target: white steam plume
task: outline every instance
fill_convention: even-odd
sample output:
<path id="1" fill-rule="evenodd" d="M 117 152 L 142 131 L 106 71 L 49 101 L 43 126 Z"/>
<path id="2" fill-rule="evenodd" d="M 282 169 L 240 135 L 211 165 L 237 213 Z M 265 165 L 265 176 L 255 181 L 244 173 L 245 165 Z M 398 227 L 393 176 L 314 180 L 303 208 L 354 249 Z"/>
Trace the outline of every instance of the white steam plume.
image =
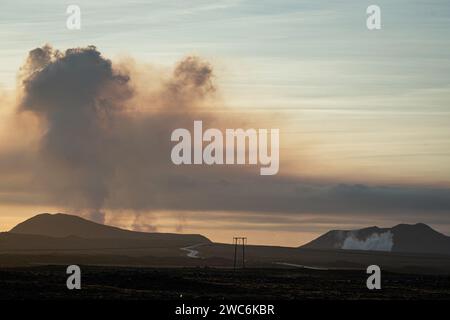
<path id="1" fill-rule="evenodd" d="M 342 249 L 353 250 L 360 250 L 383 251 L 391 251 L 393 246 L 393 234 L 389 231 L 383 233 L 374 233 L 372 234 L 364 240 L 360 240 L 355 237 L 354 234 L 350 234 L 344 241 L 342 245 Z"/>

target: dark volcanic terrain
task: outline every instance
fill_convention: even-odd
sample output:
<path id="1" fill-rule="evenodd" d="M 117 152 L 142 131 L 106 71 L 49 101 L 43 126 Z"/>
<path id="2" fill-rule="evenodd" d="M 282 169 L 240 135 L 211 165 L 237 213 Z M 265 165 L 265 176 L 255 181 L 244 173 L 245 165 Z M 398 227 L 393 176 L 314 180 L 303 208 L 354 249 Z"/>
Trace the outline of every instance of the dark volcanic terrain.
<path id="1" fill-rule="evenodd" d="M 195 299 L 268 299 L 272 300 L 343 299 L 450 299 L 450 254 L 445 254 L 447 237 L 422 224 L 414 225 L 401 225 L 390 229 L 368 228 L 360 232 L 350 231 L 342 237 L 342 232 L 332 232 L 320 237 L 310 245 L 298 248 L 252 245 L 245 246 L 245 269 L 233 270 L 234 245 L 214 243 L 200 235 L 171 234 L 135 232 L 99 224 L 74 216 L 59 214 L 53 215 L 41 214 L 18 225 L 9 232 L 0 233 L 0 299 L 164 299 L 168 300 Z M 66 289 L 67 265 L 81 265 L 82 273 L 82 290 L 71 290 Z M 381 241 L 384 249 L 386 243 L 395 245 L 392 251 L 341 248 L 333 246 L 336 240 L 345 241 L 350 235 L 350 244 L 356 247 L 370 245 L 375 241 Z M 380 266 L 382 289 L 370 291 L 366 288 L 367 267 L 374 264 Z M 242 265 L 242 247 L 237 250 L 237 267 Z M 437 252 L 427 250 L 435 244 L 441 244 Z"/>
<path id="2" fill-rule="evenodd" d="M 450 299 L 450 277 L 444 276 L 399 274 L 384 272 L 382 278 L 382 289 L 371 291 L 366 288 L 367 274 L 363 271 L 326 271 L 302 269 L 289 269 L 285 268 L 271 269 L 259 268 L 233 271 L 229 269 L 201 268 L 141 268 L 119 267 L 82 266 L 82 290 L 67 290 L 66 285 L 66 266 L 43 266 L 26 268 L 0 269 L 0 299 L 152 299 L 173 300 L 182 301 L 188 299 L 266 299 L 270 300 L 311 299 L 398 299 L 402 300 L 417 299 Z"/>

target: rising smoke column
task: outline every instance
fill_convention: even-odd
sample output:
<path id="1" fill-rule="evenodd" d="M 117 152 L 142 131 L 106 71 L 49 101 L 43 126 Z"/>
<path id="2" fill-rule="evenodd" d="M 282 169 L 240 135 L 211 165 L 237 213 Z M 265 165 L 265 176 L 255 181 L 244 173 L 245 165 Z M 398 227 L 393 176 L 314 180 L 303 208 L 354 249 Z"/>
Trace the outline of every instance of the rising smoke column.
<path id="1" fill-rule="evenodd" d="M 40 150 L 42 169 L 40 180 L 56 195 L 69 206 L 89 209 L 93 219 L 102 222 L 104 217 L 100 211 L 108 194 L 108 183 L 115 168 L 109 159 L 108 151 L 113 143 L 109 128 L 118 118 L 123 108 L 123 104 L 130 96 L 132 92 L 128 84 L 128 76 L 114 71 L 111 62 L 105 58 L 92 46 L 86 48 L 70 49 L 62 53 L 47 46 L 31 51 L 23 71 L 26 75 L 23 82 L 24 95 L 20 108 L 25 111 L 29 111 L 39 116 L 45 124 L 45 131 L 41 139 Z"/>
<path id="2" fill-rule="evenodd" d="M 157 87 L 151 98 L 141 101 L 135 91 L 127 67 L 115 68 L 110 60 L 104 58 L 94 46 L 71 49 L 61 52 L 47 45 L 31 51 L 20 75 L 23 82 L 23 96 L 19 107 L 20 111 L 30 112 L 41 119 L 43 131 L 39 147 L 39 169 L 36 175 L 37 182 L 57 202 L 73 209 L 87 211 L 91 219 L 104 223 L 102 209 L 112 193 L 125 207 L 138 210 L 144 207 L 151 207 L 150 203 L 142 204 L 142 199 L 151 202 L 170 165 L 167 158 L 170 142 L 168 138 L 173 127 L 190 124 L 193 118 L 189 115 L 194 108 L 215 91 L 212 81 L 212 66 L 194 57 L 188 57 L 178 63 L 170 77 Z M 137 112 L 135 106 L 129 106 L 130 100 L 160 111 L 149 114 Z M 153 84 L 149 83 L 148 87 L 150 92 Z"/>

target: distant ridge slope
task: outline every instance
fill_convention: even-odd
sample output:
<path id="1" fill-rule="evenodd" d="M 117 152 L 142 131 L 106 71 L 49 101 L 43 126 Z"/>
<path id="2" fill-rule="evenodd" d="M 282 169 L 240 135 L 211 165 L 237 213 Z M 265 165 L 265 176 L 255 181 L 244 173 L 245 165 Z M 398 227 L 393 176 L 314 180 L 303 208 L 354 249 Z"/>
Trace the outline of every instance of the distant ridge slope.
<path id="1" fill-rule="evenodd" d="M 184 245 L 187 244 L 210 243 L 210 240 L 201 235 L 195 234 L 154 233 L 139 232 L 121 229 L 120 228 L 104 225 L 87 220 L 77 216 L 59 213 L 55 214 L 44 213 L 35 216 L 17 225 L 8 232 L 11 234 L 34 235 L 49 237 L 77 237 L 87 239 L 111 239 L 160 241 L 162 245 L 172 242 L 179 242 Z"/>
<path id="2" fill-rule="evenodd" d="M 320 249 L 336 249 L 401 252 L 410 253 L 419 253 L 442 254 L 450 255 L 450 237 L 436 231 L 427 225 L 422 223 L 418 223 L 413 225 L 407 224 L 400 224 L 390 228 L 384 228 L 372 227 L 356 230 L 333 230 L 326 233 L 301 247 L 301 248 Z"/>

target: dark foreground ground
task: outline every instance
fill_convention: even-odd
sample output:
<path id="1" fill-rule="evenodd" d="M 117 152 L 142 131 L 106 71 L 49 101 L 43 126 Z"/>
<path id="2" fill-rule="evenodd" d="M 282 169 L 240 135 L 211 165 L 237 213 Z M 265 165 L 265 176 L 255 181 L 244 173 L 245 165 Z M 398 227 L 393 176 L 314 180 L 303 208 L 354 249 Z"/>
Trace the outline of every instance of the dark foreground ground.
<path id="1" fill-rule="evenodd" d="M 363 271 L 351 270 L 333 270 L 283 269 L 260 268 L 234 271 L 229 269 L 199 268 L 155 268 L 82 266 L 82 290 L 70 290 L 66 288 L 66 266 L 38 266 L 40 267 L 0 268 L 0 299 L 127 299 L 134 300 L 151 299 L 166 300 L 201 299 L 269 299 L 301 299 L 398 299 L 402 300 L 419 299 L 441 299 L 450 300 L 450 276 L 434 275 L 413 275 L 382 272 L 382 290 L 369 291 L 366 287 L 367 274 Z"/>

